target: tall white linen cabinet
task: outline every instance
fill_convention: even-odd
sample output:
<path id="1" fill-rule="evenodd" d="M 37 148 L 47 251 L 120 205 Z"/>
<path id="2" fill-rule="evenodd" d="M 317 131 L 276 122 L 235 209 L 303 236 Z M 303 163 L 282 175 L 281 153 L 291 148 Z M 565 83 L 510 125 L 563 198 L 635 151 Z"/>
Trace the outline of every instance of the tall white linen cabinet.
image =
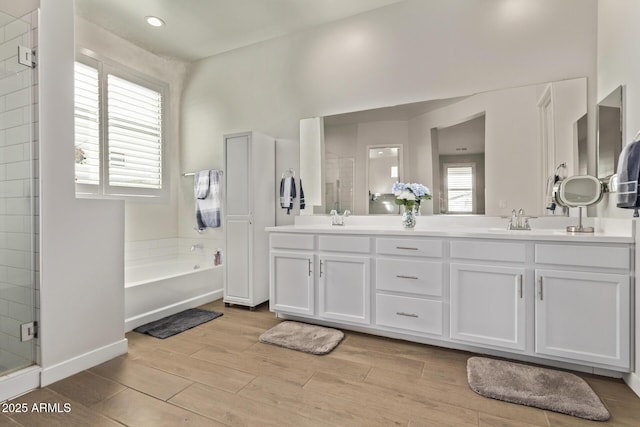
<path id="1" fill-rule="evenodd" d="M 223 211 L 225 215 L 226 265 L 224 272 L 224 295 L 223 300 L 226 305 L 235 304 L 247 306 L 252 310 L 258 305 L 269 299 L 269 249 L 268 234 L 264 227 L 275 225 L 275 139 L 255 132 L 244 132 L 224 136 L 225 179 L 225 200 Z"/>

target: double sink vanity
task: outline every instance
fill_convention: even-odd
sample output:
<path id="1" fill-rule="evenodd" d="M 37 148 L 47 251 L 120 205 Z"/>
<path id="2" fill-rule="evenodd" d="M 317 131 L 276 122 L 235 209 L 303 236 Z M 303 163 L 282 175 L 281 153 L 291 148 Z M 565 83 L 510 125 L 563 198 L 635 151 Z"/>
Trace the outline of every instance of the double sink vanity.
<path id="1" fill-rule="evenodd" d="M 270 308 L 281 317 L 423 343 L 484 353 L 615 376 L 632 369 L 633 276 L 635 237 L 632 220 L 596 220 L 596 233 L 574 234 L 565 231 L 571 218 L 550 218 L 532 219 L 531 230 L 507 230 L 506 220 L 495 217 L 422 216 L 414 230 L 403 230 L 398 216 L 373 216 L 349 217 L 344 226 L 331 226 L 327 216 L 300 216 L 294 225 L 266 228 L 270 235 Z"/>

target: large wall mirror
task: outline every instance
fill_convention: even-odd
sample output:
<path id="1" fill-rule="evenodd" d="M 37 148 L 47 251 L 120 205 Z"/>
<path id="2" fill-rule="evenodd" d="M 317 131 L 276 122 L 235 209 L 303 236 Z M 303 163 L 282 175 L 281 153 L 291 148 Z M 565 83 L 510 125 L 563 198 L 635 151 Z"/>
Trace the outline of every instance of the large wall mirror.
<path id="1" fill-rule="evenodd" d="M 603 180 L 606 180 L 616 173 L 619 156 L 622 150 L 623 144 L 623 125 L 622 121 L 623 91 L 622 86 L 619 86 L 601 101 L 597 104 L 597 121 L 598 125 L 597 144 L 597 177 Z"/>
<path id="2" fill-rule="evenodd" d="M 423 214 L 484 214 L 493 216 L 508 215 L 512 209 L 524 208 L 527 214 L 539 216 L 549 214 L 545 207 L 547 177 L 553 174 L 559 164 L 566 163 L 568 175 L 579 173 L 580 148 L 586 141 L 587 86 L 586 78 L 573 79 L 479 93 L 471 95 L 333 115 L 301 120 L 301 128 L 306 123 L 322 123 L 322 137 L 311 138 L 315 145 L 320 140 L 323 154 L 310 159 L 304 157 L 307 138 L 301 133 L 301 173 L 323 183 L 314 207 L 308 206 L 302 214 L 324 214 L 337 207 L 359 215 L 374 214 L 397 214 L 398 210 L 392 205 L 391 185 L 396 181 L 421 183 L 430 188 L 434 198 L 422 207 Z"/>

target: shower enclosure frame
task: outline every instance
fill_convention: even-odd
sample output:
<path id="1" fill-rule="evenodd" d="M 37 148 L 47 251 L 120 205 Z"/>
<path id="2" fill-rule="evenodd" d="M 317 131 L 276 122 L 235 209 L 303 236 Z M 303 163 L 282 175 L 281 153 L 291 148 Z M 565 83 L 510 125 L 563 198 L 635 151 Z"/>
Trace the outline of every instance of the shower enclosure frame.
<path id="1" fill-rule="evenodd" d="M 10 398 L 40 386 L 39 346 L 37 336 L 37 320 L 39 316 L 37 250 L 38 244 L 36 203 L 37 195 L 37 142 L 38 138 L 36 118 L 38 80 L 35 61 L 36 33 L 39 11 L 35 10 L 19 19 L 0 10 L 0 52 L 4 53 L 0 58 L 0 142 L 1 149 L 0 166 L 0 401 Z"/>

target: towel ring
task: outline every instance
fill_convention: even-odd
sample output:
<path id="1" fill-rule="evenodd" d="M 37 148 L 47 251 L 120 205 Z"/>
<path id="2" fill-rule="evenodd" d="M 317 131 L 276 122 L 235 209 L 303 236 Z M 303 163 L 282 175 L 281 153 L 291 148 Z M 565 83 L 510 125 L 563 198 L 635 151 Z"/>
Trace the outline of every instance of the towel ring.
<path id="1" fill-rule="evenodd" d="M 295 179 L 295 170 L 291 168 L 289 168 L 289 169 L 282 173 L 282 178 L 289 177 L 294 177 Z"/>

